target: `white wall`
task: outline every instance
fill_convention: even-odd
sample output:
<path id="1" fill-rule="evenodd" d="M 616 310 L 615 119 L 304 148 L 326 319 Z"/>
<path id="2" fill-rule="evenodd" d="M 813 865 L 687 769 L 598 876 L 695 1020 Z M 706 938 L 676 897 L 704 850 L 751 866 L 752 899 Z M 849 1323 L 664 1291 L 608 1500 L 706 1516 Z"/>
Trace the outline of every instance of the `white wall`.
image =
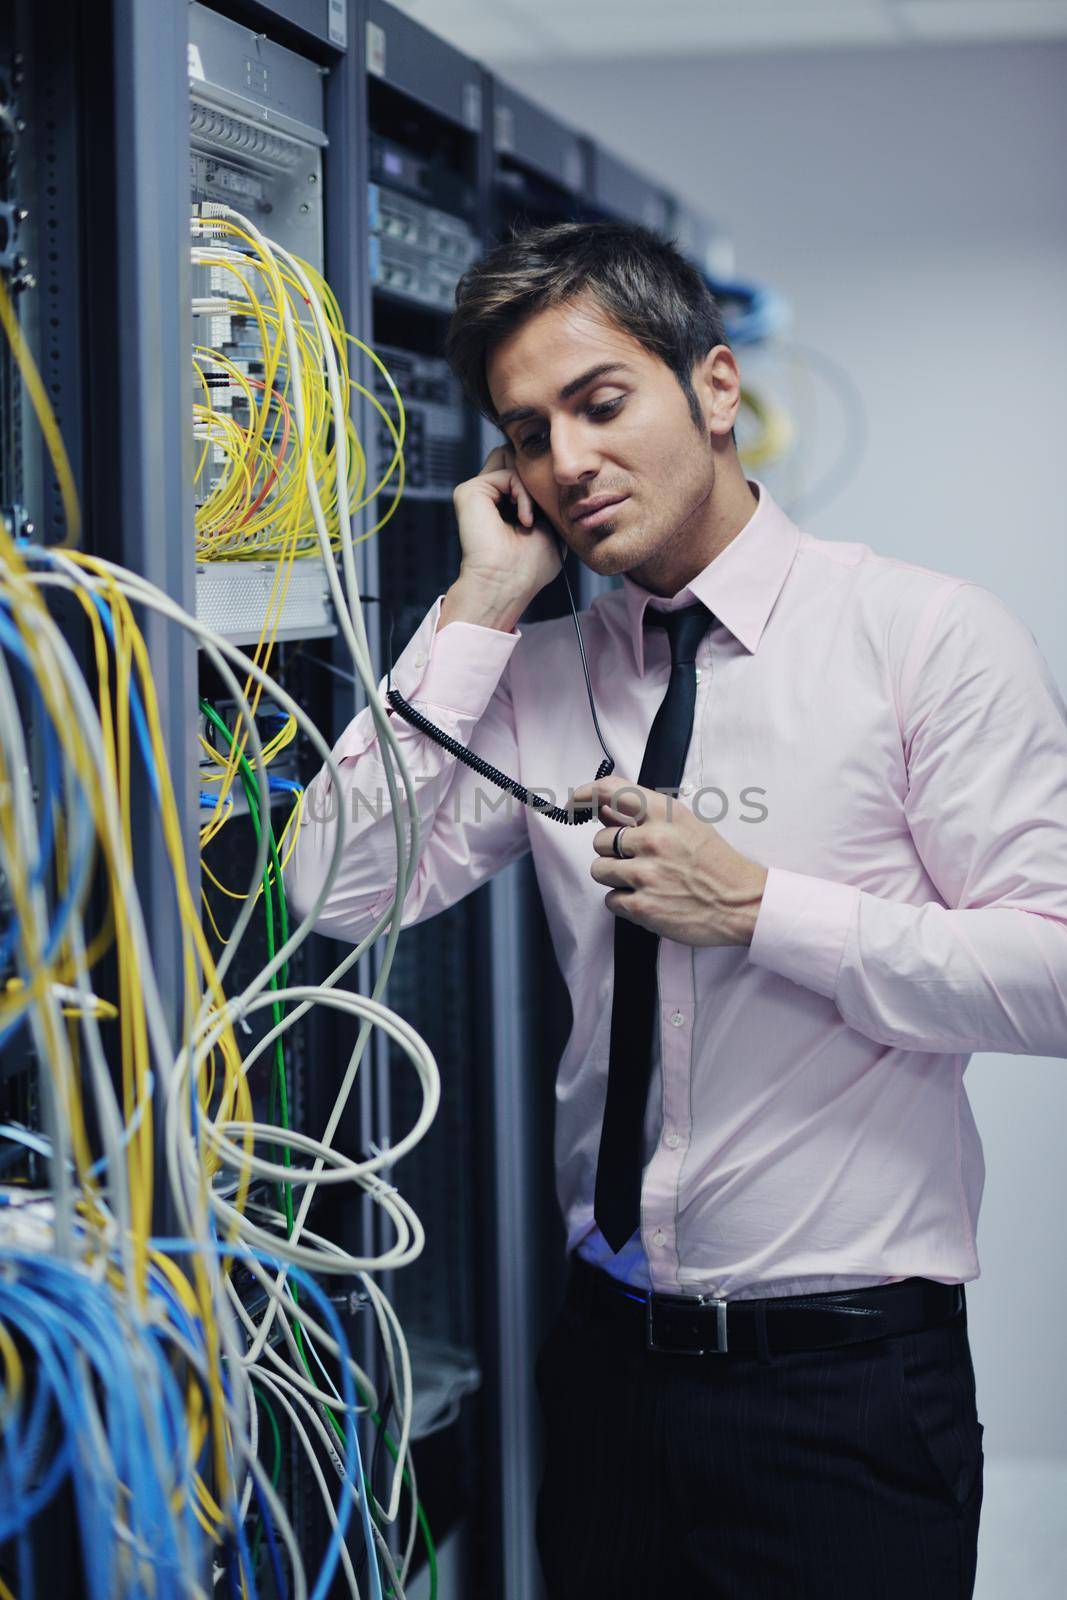
<path id="1" fill-rule="evenodd" d="M 1067 195 L 1058 168 L 1067 140 L 1066 47 L 970 46 L 736 56 L 681 62 L 563 63 L 500 69 L 515 85 L 721 219 L 735 242 L 738 271 L 777 286 L 795 308 L 794 334 L 846 366 L 861 392 L 870 427 L 866 456 L 850 486 L 806 523 L 819 536 L 863 540 L 879 550 L 978 581 L 998 593 L 1029 625 L 1062 686 L 1067 684 L 1067 545 L 1064 515 Z M 1067 1062 L 978 1055 L 966 1079 L 986 1153 L 987 1181 L 978 1238 L 982 1275 L 969 1290 L 970 1323 L 987 1457 L 1066 1456 L 1067 1364 L 1061 1354 L 1067 1206 Z M 834 445 L 837 423 L 827 399 L 812 448 L 819 462 Z"/>

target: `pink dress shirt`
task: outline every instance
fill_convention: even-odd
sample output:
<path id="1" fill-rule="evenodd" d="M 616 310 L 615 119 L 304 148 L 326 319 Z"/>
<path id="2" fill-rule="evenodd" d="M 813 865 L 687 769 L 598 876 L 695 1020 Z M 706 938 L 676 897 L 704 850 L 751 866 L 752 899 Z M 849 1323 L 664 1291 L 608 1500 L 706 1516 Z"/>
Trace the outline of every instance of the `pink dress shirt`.
<path id="1" fill-rule="evenodd" d="M 570 828 L 545 820 L 500 793 L 392 714 L 420 793 L 421 855 L 404 911 L 405 926 L 435 915 L 530 850 L 575 1019 L 557 1077 L 556 1167 L 569 1247 L 640 1287 L 736 1298 L 843 1290 L 912 1276 L 962 1283 L 979 1276 L 975 1234 L 984 1181 L 983 1151 L 962 1079 L 972 1051 L 1067 1056 L 1067 708 L 1031 633 L 997 597 L 975 583 L 874 553 L 865 543 L 819 540 L 799 530 L 758 483 L 759 506 L 731 544 L 669 602 L 626 579 L 581 616 L 600 723 L 619 775 L 634 778 L 669 675 L 669 644 L 661 629 L 642 630 L 644 607 L 704 602 L 717 620 L 699 648 L 694 728 L 682 784 L 682 800 L 769 873 L 751 947 L 696 947 L 660 940 L 659 1043 L 647 1113 L 640 1235 L 614 1257 L 593 1223 L 594 1182 L 606 1084 L 613 977 L 613 918 L 589 873 L 596 822 Z M 564 803 L 600 760 L 570 616 L 505 633 L 457 621 L 436 632 L 439 598 L 394 666 L 394 684 L 429 717 L 504 772 Z M 391 900 L 396 856 L 378 748 L 365 710 L 337 741 L 348 846 L 319 929 L 356 942 Z M 330 852 L 330 779 L 320 772 L 286 880 L 297 910 L 310 904 Z"/>

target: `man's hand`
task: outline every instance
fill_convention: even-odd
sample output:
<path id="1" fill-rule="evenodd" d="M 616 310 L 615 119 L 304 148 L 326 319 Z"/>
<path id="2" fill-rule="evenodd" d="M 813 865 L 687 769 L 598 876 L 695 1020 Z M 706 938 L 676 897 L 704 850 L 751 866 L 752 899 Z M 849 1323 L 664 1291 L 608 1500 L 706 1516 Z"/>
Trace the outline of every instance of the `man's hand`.
<path id="1" fill-rule="evenodd" d="M 516 591 L 537 591 L 557 575 L 561 560 L 555 535 L 532 500 L 520 476 L 514 451 L 507 443 L 491 449 L 478 475 L 455 487 L 453 495 L 462 553 L 462 571 L 487 583 L 512 586 Z"/>
<path id="2" fill-rule="evenodd" d="M 681 801 L 613 775 L 577 789 L 571 801 L 575 808 L 595 806 L 605 827 L 592 838 L 595 857 L 590 869 L 593 880 L 610 888 L 604 902 L 609 910 L 674 941 L 695 946 L 749 945 L 752 937 L 768 871 L 730 846 L 712 824 L 703 822 Z M 622 860 L 612 850 L 619 826 L 626 830 L 618 836 Z"/>

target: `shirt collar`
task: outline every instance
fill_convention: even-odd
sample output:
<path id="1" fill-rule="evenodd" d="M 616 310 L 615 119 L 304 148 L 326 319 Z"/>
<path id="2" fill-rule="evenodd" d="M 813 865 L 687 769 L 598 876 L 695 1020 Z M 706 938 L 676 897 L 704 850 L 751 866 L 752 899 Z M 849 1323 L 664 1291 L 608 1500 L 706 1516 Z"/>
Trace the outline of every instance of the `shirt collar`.
<path id="1" fill-rule="evenodd" d="M 738 534 L 687 586 L 669 599 L 654 595 L 624 573 L 623 584 L 632 646 L 638 674 L 644 675 L 644 612 L 647 604 L 670 611 L 699 599 L 750 652 L 754 652 L 795 557 L 800 537 L 799 529 L 778 506 L 762 483 L 749 479 L 750 486 L 758 495 L 758 506 Z"/>

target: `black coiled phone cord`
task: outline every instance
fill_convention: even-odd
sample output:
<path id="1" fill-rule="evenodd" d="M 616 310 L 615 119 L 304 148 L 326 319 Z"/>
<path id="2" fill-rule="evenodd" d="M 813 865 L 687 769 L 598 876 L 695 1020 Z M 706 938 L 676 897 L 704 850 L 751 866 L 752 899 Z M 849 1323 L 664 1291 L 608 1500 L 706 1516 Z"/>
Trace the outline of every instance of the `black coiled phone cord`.
<path id="1" fill-rule="evenodd" d="M 522 803 L 550 820 L 566 825 L 582 825 L 594 819 L 593 809 L 570 809 L 550 804 L 542 795 L 530 791 L 517 781 L 497 769 L 439 728 L 408 702 L 391 684 L 390 666 L 390 686 L 386 694 L 387 701 L 396 712 L 413 726 L 489 782 L 514 796 Z M 576 607 L 565 565 L 566 547 L 561 538 L 561 568 L 575 626 L 589 705 L 598 740 L 605 756 L 595 774 L 596 781 L 614 772 L 615 763 L 606 746 L 598 721 Z"/>

